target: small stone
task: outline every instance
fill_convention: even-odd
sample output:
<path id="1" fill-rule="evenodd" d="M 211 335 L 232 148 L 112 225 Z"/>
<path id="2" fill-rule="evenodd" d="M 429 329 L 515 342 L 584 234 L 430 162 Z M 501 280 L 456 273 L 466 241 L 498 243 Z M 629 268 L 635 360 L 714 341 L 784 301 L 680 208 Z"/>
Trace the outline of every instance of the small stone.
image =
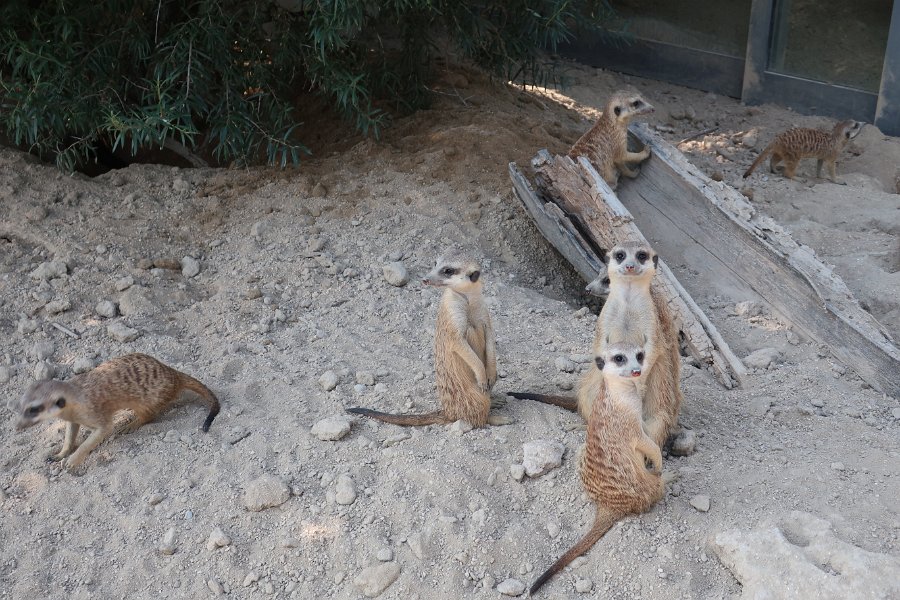
<path id="1" fill-rule="evenodd" d="M 393 560 L 393 552 L 389 547 L 384 547 L 377 551 L 376 558 L 381 562 L 388 562 Z"/>
<path id="2" fill-rule="evenodd" d="M 408 282 L 409 278 L 407 270 L 403 264 L 399 262 L 393 262 L 383 266 L 383 275 L 386 281 L 391 285 L 397 287 L 405 286 Z"/>
<path id="3" fill-rule="evenodd" d="M 55 351 L 54 345 L 48 341 L 39 341 L 34 344 L 29 353 L 30 358 L 37 360 L 44 360 L 52 357 Z"/>
<path id="4" fill-rule="evenodd" d="M 21 319 L 17 324 L 17 331 L 21 334 L 29 334 L 34 332 L 38 329 L 39 325 L 37 320 L 27 319 Z"/>
<path id="5" fill-rule="evenodd" d="M 705 495 L 696 495 L 690 499 L 690 505 L 700 512 L 708 512 L 710 509 L 710 497 Z"/>
<path id="6" fill-rule="evenodd" d="M 190 185 L 187 181 L 180 177 L 178 177 L 173 180 L 172 186 L 174 191 L 178 192 L 183 193 L 190 191 Z"/>
<path id="7" fill-rule="evenodd" d="M 283 504 L 289 500 L 291 494 L 290 489 L 286 483 L 275 476 L 266 474 L 259 477 L 251 482 L 246 486 L 242 501 L 243 506 L 249 511 L 256 512 Z"/>
<path id="8" fill-rule="evenodd" d="M 211 551 L 231 545 L 232 539 L 223 532 L 221 528 L 217 527 L 216 526 L 210 534 L 207 541 L 207 549 Z"/>
<path id="9" fill-rule="evenodd" d="M 10 381 L 12 377 L 12 373 L 10 368 L 6 366 L 0 366 L 0 384 L 4 384 Z"/>
<path id="10" fill-rule="evenodd" d="M 207 585 L 211 592 L 218 596 L 224 595 L 225 593 L 221 583 L 214 579 L 210 579 L 207 581 Z"/>
<path id="11" fill-rule="evenodd" d="M 547 523 L 547 528 L 548 534 L 550 538 L 554 539 L 560 534 L 561 530 L 561 526 L 558 520 L 552 520 Z"/>
<path id="12" fill-rule="evenodd" d="M 242 587 L 246 588 L 260 580 L 260 576 L 254 571 L 250 571 L 245 577 L 242 583 Z"/>
<path id="13" fill-rule="evenodd" d="M 68 268 L 65 262 L 61 260 L 55 260 L 42 263 L 31 273 L 31 277 L 36 279 L 47 280 L 65 276 L 68 272 Z"/>
<path id="14" fill-rule="evenodd" d="M 753 188 L 748 186 L 745 186 L 740 189 L 740 193 L 744 196 L 749 200 L 753 200 L 754 196 L 754 192 Z"/>
<path id="15" fill-rule="evenodd" d="M 273 227 L 271 222 L 267 220 L 263 220 L 254 223 L 251 227 L 251 236 L 257 240 L 261 240 L 266 237 Z"/>
<path id="16" fill-rule="evenodd" d="M 672 443 L 671 454 L 675 456 L 689 456 L 694 454 L 696 445 L 696 434 L 693 430 L 683 429 L 678 435 Z"/>
<path id="17" fill-rule="evenodd" d="M 845 469 L 845 465 L 841 462 L 832 462 L 830 466 L 832 470 L 840 471 L 844 471 Z"/>
<path id="18" fill-rule="evenodd" d="M 148 504 L 152 506 L 158 505 L 160 503 L 165 499 L 165 495 L 159 492 L 155 492 L 150 495 L 147 499 Z"/>
<path id="19" fill-rule="evenodd" d="M 333 416 L 317 421 L 311 429 L 312 434 L 322 441 L 335 441 L 344 437 L 351 430 L 351 422 L 346 418 L 342 416 Z"/>
<path id="20" fill-rule="evenodd" d="M 518 596 L 525 592 L 525 584 L 519 580 L 511 578 L 509 578 L 497 585 L 497 591 L 501 594 L 508 596 Z"/>
<path id="21" fill-rule="evenodd" d="M 763 348 L 753 352 L 743 359 L 744 364 L 749 368 L 763 370 L 767 368 L 781 358 L 781 352 L 773 348 Z"/>
<path id="22" fill-rule="evenodd" d="M 73 373 L 78 374 L 84 373 L 91 370 L 94 366 L 94 360 L 86 357 L 79 357 L 75 359 L 72 367 Z"/>
<path id="23" fill-rule="evenodd" d="M 470 423 L 461 419 L 456 421 L 450 426 L 450 430 L 454 433 L 461 435 L 472 431 L 473 427 Z"/>
<path id="24" fill-rule="evenodd" d="M 758 142 L 758 132 L 754 129 L 753 129 L 743 135 L 741 139 L 741 143 L 745 146 L 751 149 L 756 149 Z"/>
<path id="25" fill-rule="evenodd" d="M 714 180 L 712 181 L 720 182 L 724 180 L 724 173 L 720 170 L 716 170 L 710 175 L 710 179 Z"/>
<path id="26" fill-rule="evenodd" d="M 576 366 L 574 362 L 565 357 L 560 356 L 555 359 L 555 366 L 560 372 L 571 373 L 575 370 Z"/>
<path id="27" fill-rule="evenodd" d="M 54 300 L 48 303 L 44 307 L 48 314 L 58 314 L 67 311 L 71 308 L 71 302 L 67 299 L 61 299 L 57 300 Z"/>
<path id="28" fill-rule="evenodd" d="M 388 562 L 367 567 L 360 572 L 353 580 L 353 584 L 365 597 L 372 598 L 379 596 L 385 590 L 399 577 L 401 569 L 398 563 L 394 562 Z"/>
<path id="29" fill-rule="evenodd" d="M 337 479 L 335 487 L 335 502 L 341 505 L 349 505 L 353 504 L 357 497 L 357 493 L 355 483 L 348 475 L 342 474 Z"/>
<path id="30" fill-rule="evenodd" d="M 97 303 L 95 310 L 96 314 L 102 317 L 107 318 L 114 318 L 118 312 L 116 304 L 109 300 L 105 300 Z"/>
<path id="31" fill-rule="evenodd" d="M 356 373 L 356 379 L 357 383 L 367 386 L 373 386 L 375 383 L 375 377 L 373 373 L 365 371 L 360 371 Z"/>
<path id="32" fill-rule="evenodd" d="M 159 548 L 159 552 L 164 555 L 172 555 L 176 552 L 175 539 L 175 528 L 173 527 L 167 530 L 163 537 Z"/>
<path id="33" fill-rule="evenodd" d="M 585 594 L 590 592 L 593 587 L 593 581 L 586 579 L 577 579 L 575 584 L 575 588 L 577 593 Z"/>
<path id="34" fill-rule="evenodd" d="M 813 398 L 810 402 L 813 407 L 821 408 L 825 405 L 824 401 L 820 398 L 816 397 L 818 398 Z"/>
<path id="35" fill-rule="evenodd" d="M 325 245 L 325 240 L 320 237 L 313 237 L 308 241 L 307 246 L 307 251 L 313 253 L 319 252 L 324 249 Z"/>
<path id="36" fill-rule="evenodd" d="M 891 414 L 894 419 L 900 420 L 900 407 L 892 409 Z M 0 382 L 2 382 L 2 375 L 0 375 Z M 3 368 L 1 367 L 0 367 L 1 370 Z"/>
<path id="37" fill-rule="evenodd" d="M 128 326 L 121 322 L 115 322 L 107 327 L 107 332 L 110 337 L 121 343 L 126 343 L 134 340 L 138 338 L 140 334 L 139 331 Z"/>
<path id="38" fill-rule="evenodd" d="M 184 256 L 181 261 L 181 271 L 183 276 L 190 278 L 194 277 L 200 273 L 200 262 L 189 256 Z"/>
<path id="39" fill-rule="evenodd" d="M 763 307 L 759 302 L 753 301 L 741 301 L 743 302 L 736 303 L 734 309 L 734 314 L 748 318 L 761 315 L 763 312 Z"/>
<path id="40" fill-rule="evenodd" d="M 176 430 L 168 430 L 164 436 L 163 441 L 167 443 L 174 443 L 180 441 L 181 437 L 180 433 Z"/>
<path id="41" fill-rule="evenodd" d="M 338 383 L 338 376 L 334 371 L 330 370 L 321 375 L 318 381 L 320 385 L 324 391 L 331 391 L 335 389 Z"/>
<path id="42" fill-rule="evenodd" d="M 562 443 L 554 441 L 538 440 L 523 444 L 523 466 L 528 477 L 538 477 L 561 465 L 565 447 Z"/>
<path id="43" fill-rule="evenodd" d="M 272 583 L 267 581 L 263 586 L 263 590 L 265 594 L 270 595 L 274 594 L 274 587 Z"/>
<path id="44" fill-rule="evenodd" d="M 52 379 L 55 374 L 55 369 L 53 365 L 46 361 L 40 361 L 35 367 L 33 372 L 35 380 L 42 381 Z"/>
<path id="45" fill-rule="evenodd" d="M 115 282 L 115 289 L 120 292 L 124 291 L 134 285 L 134 280 L 132 276 L 128 275 L 123 277 L 119 279 Z"/>
<path id="46" fill-rule="evenodd" d="M 152 292 L 147 288 L 143 286 L 132 286 L 122 293 L 119 299 L 118 308 L 120 313 L 126 316 L 144 316 L 154 314 L 159 311 L 158 301 Z"/>
<path id="47" fill-rule="evenodd" d="M 327 187 L 321 182 L 317 182 L 314 186 L 312 190 L 312 197 L 327 197 L 328 193 Z"/>
<path id="48" fill-rule="evenodd" d="M 525 473 L 525 469 L 523 465 L 519 464 L 511 464 L 510 467 L 510 474 L 515 481 L 521 481 L 524 477 Z"/>

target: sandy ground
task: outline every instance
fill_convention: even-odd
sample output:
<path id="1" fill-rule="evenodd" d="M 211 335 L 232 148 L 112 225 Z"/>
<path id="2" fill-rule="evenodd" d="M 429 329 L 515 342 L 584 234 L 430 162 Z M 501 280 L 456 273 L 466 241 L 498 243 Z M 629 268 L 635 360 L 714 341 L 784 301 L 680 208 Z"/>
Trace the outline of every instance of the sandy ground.
<path id="1" fill-rule="evenodd" d="M 66 176 L 17 152 L 0 149 L 0 372 L 3 404 L 16 401 L 37 373 L 61 377 L 124 352 L 145 351 L 201 379 L 219 395 L 224 409 L 207 435 L 199 431 L 204 412 L 197 404 L 177 408 L 133 434 L 117 436 L 94 450 L 79 477 L 44 461 L 62 437 L 58 422 L 16 433 L 12 411 L 0 429 L 0 598 L 338 598 L 496 598 L 511 578 L 527 584 L 588 529 L 594 510 L 581 491 L 576 457 L 584 436 L 577 417 L 540 404 L 512 401 L 502 410 L 515 424 L 471 431 L 459 426 L 406 429 L 353 418 L 350 433 L 337 441 L 320 441 L 310 427 L 354 404 L 392 411 L 427 411 L 435 407 L 431 343 L 438 292 L 417 282 L 444 247 L 459 242 L 484 256 L 486 294 L 497 330 L 501 376 L 494 395 L 520 389 L 568 390 L 590 363 L 589 351 L 597 302 L 585 297 L 578 277 L 537 232 L 509 189 L 507 162 L 526 161 L 542 146 L 561 153 L 586 129 L 611 90 L 628 85 L 640 90 L 659 108 L 652 118 L 673 142 L 710 127 L 717 130 L 680 147 L 704 170 L 753 193 L 753 202 L 832 263 L 873 314 L 900 335 L 900 213 L 895 180 L 900 144 L 868 127 L 837 167 L 847 187 L 818 181 L 788 182 L 760 171 L 745 182 L 739 176 L 775 132 L 789 125 L 825 126 L 828 122 L 774 107 L 748 109 L 735 101 L 660 83 L 573 66 L 570 87 L 560 92 L 497 87 L 466 69 L 446 72 L 435 108 L 395 122 L 381 142 L 344 139 L 344 151 L 306 162 L 299 171 L 185 170 L 139 165 L 91 179 Z M 695 454 L 665 459 L 674 479 L 664 500 L 646 515 L 626 519 L 540 593 L 545 598 L 900 598 L 900 403 L 873 390 L 771 314 L 736 314 L 734 290 L 712 290 L 699 301 L 739 355 L 770 347 L 776 359 L 743 389 L 724 391 L 707 372 L 684 363 L 682 426 L 698 435 Z M 566 448 L 561 466 L 538 478 L 514 479 L 524 442 L 560 441 Z M 399 288 L 386 283 L 382 266 L 397 260 L 409 270 L 411 282 Z M 185 257 L 199 261 L 199 275 L 153 267 Z M 117 304 L 116 317 L 100 317 L 96 306 L 104 300 Z M 338 385 L 328 392 L 318 381 L 331 370 Z M 254 513 L 245 507 L 256 500 L 278 505 Z M 674 265 L 679 277 L 702 266 Z"/>

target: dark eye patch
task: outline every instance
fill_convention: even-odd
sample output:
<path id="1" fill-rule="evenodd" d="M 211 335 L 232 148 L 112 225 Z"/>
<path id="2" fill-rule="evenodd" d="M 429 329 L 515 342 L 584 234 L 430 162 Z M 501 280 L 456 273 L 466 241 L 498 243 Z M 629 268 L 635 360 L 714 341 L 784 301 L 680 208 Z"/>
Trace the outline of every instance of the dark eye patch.
<path id="1" fill-rule="evenodd" d="M 43 405 L 37 405 L 35 406 L 31 406 L 26 410 L 27 414 L 32 415 L 36 415 L 43 411 L 44 409 Z"/>
<path id="2" fill-rule="evenodd" d="M 617 106 L 615 107 L 614 108 L 614 112 L 616 116 L 619 116 L 621 113 L 621 107 Z"/>
<path id="3" fill-rule="evenodd" d="M 638 354 L 637 352 L 636 358 L 639 363 L 642 363 L 644 359 L 644 354 L 643 352 L 639 352 Z"/>
<path id="4" fill-rule="evenodd" d="M 602 282 L 604 285 L 609 285 L 611 282 L 609 277 L 607 277 L 603 279 Z"/>
<path id="5" fill-rule="evenodd" d="M 614 259 L 615 257 L 616 261 L 621 263 L 621 262 L 625 260 L 626 255 L 624 251 L 618 251 L 614 254 Z"/>
<path id="6" fill-rule="evenodd" d="M 449 267 L 444 268 L 440 272 L 444 275 L 449 277 L 455 275 L 457 271 L 456 269 Z"/>
<path id="7" fill-rule="evenodd" d="M 618 354 L 613 357 L 613 359 L 616 364 L 623 364 L 626 360 L 623 354 Z"/>
<path id="8" fill-rule="evenodd" d="M 641 102 L 640 100 L 636 100 L 632 103 L 632 107 L 638 108 L 641 104 Z"/>
<path id="9" fill-rule="evenodd" d="M 639 251 L 636 256 L 639 262 L 644 263 L 649 257 L 648 253 L 644 251 Z"/>
<path id="10" fill-rule="evenodd" d="M 66 406 L 66 402 L 65 398 L 61 397 L 60 397 L 56 400 L 55 404 L 58 408 L 62 408 Z"/>

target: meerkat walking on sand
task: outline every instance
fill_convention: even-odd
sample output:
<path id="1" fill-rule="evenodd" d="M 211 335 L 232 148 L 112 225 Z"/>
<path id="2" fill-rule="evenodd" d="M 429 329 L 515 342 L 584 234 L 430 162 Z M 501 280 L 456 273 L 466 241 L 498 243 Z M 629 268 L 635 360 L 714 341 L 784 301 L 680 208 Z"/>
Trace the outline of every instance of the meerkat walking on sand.
<path id="1" fill-rule="evenodd" d="M 477 427 L 508 424 L 512 421 L 504 416 L 489 413 L 492 407 L 490 392 L 497 379 L 495 335 L 488 310 L 482 295 L 483 283 L 480 264 L 464 254 L 450 253 L 438 259 L 436 266 L 423 280 L 423 284 L 445 288 L 438 310 L 434 345 L 436 378 L 441 410 L 425 414 L 390 414 L 362 408 L 348 408 L 348 412 L 367 416 L 396 425 L 423 425 L 452 422 L 462 419 Z M 501 401 L 492 405 L 499 406 Z"/>
<path id="2" fill-rule="evenodd" d="M 860 133 L 864 123 L 847 119 L 836 124 L 831 132 L 805 128 L 793 128 L 778 134 L 775 138 L 760 154 L 743 175 L 746 179 L 766 157 L 771 155 L 770 162 L 770 172 L 777 173 L 776 167 L 779 162 L 784 162 L 783 175 L 789 179 L 793 179 L 800 160 L 806 158 L 817 158 L 816 178 L 820 178 L 823 164 L 827 164 L 831 181 L 837 184 L 836 173 L 836 161 L 846 144 Z"/>
<path id="3" fill-rule="evenodd" d="M 573 160 L 582 155 L 588 158 L 606 182 L 615 190 L 620 172 L 631 179 L 637 177 L 639 170 L 630 168 L 628 163 L 641 163 L 650 156 L 650 150 L 648 146 L 640 152 L 635 153 L 628 150 L 628 124 L 634 117 L 654 112 L 654 107 L 636 92 L 618 91 L 609 99 L 603 113 L 595 125 L 577 141 L 568 154 Z"/>
<path id="4" fill-rule="evenodd" d="M 643 376 L 646 350 L 643 346 L 630 344 L 610 344 L 594 359 L 604 381 L 603 393 L 593 404 L 587 428 L 586 440 L 580 459 L 580 474 L 586 493 L 597 504 L 595 519 L 591 530 L 534 582 L 530 589 L 531 595 L 573 560 L 588 550 L 619 520 L 628 515 L 646 512 L 664 496 L 661 448 L 645 433 L 642 424 L 642 400 L 636 384 Z"/>
<path id="5" fill-rule="evenodd" d="M 56 419 L 67 421 L 64 443 L 61 451 L 50 458 L 64 461 L 65 468 L 73 470 L 82 464 L 89 453 L 113 432 L 114 418 L 121 410 L 131 410 L 135 417 L 127 424 L 125 431 L 135 431 L 168 410 L 184 390 L 193 391 L 210 410 L 201 428 L 205 433 L 220 409 L 219 401 L 207 387 L 193 377 L 174 369 L 147 355 L 135 353 L 114 358 L 83 374 L 66 381 L 52 380 L 32 383 L 21 398 L 17 429 L 25 429 L 45 420 Z M 80 446 L 75 442 L 81 425 L 92 430 L 91 434 Z"/>

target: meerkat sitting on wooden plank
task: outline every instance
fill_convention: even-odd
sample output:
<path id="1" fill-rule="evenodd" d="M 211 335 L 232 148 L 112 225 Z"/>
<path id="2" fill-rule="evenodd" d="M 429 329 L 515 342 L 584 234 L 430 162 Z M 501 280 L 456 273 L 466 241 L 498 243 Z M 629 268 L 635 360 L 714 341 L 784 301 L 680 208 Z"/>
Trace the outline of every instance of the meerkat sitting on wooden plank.
<path id="1" fill-rule="evenodd" d="M 453 422 L 462 419 L 477 427 L 508 424 L 512 422 L 508 417 L 490 413 L 491 408 L 503 405 L 502 401 L 492 403 L 490 392 L 497 379 L 495 335 L 488 310 L 482 295 L 483 283 L 481 267 L 477 261 L 461 253 L 450 253 L 438 259 L 436 266 L 423 280 L 424 284 L 444 288 L 437 315 L 434 345 L 436 378 L 441 410 L 425 414 L 390 414 L 363 408 L 348 408 L 348 412 L 366 416 L 397 425 L 423 425 Z"/>
<path id="2" fill-rule="evenodd" d="M 643 346 L 628 344 L 609 344 L 601 354 L 595 356 L 596 365 L 604 380 L 603 393 L 593 404 L 588 424 L 585 444 L 580 457 L 579 472 L 586 493 L 596 504 L 596 514 L 592 529 L 534 582 L 529 591 L 533 594 L 552 577 L 577 557 L 589 550 L 617 521 L 628 515 L 646 512 L 664 496 L 661 448 L 645 433 L 642 424 L 642 400 L 636 383 L 642 378 L 647 351 Z"/>
<path id="3" fill-rule="evenodd" d="M 591 162 L 610 187 L 616 189 L 619 173 L 631 178 L 637 177 L 639 170 L 630 168 L 628 163 L 641 163 L 650 156 L 650 150 L 647 146 L 640 152 L 635 153 L 628 150 L 628 124 L 636 116 L 652 113 L 655 108 L 637 92 L 618 91 L 609 99 L 603 113 L 595 125 L 577 141 L 568 154 L 573 159 L 583 155 Z"/>
<path id="4" fill-rule="evenodd" d="M 807 128 L 793 128 L 778 134 L 775 138 L 760 154 L 743 175 L 746 179 L 767 156 L 771 156 L 769 165 L 771 173 L 777 173 L 776 165 L 783 161 L 783 175 L 789 179 L 793 179 L 800 160 L 806 158 L 817 158 L 816 178 L 820 178 L 823 164 L 827 164 L 831 182 L 839 183 L 836 178 L 836 161 L 846 144 L 861 132 L 864 123 L 847 119 L 836 124 L 831 132 Z"/>
<path id="5" fill-rule="evenodd" d="M 135 414 L 124 430 L 130 432 L 153 420 L 170 408 L 184 390 L 193 391 L 210 410 L 201 428 L 205 433 L 220 409 L 219 401 L 207 387 L 193 377 L 174 369 L 147 355 L 135 353 L 111 359 L 91 370 L 66 381 L 51 380 L 32 383 L 20 399 L 17 429 L 25 429 L 43 421 L 58 419 L 67 421 L 64 442 L 61 450 L 50 458 L 64 461 L 63 466 L 71 471 L 80 466 L 90 452 L 113 432 L 115 415 L 123 410 L 130 410 Z M 80 426 L 91 429 L 91 435 L 79 446 L 76 440 Z"/>

